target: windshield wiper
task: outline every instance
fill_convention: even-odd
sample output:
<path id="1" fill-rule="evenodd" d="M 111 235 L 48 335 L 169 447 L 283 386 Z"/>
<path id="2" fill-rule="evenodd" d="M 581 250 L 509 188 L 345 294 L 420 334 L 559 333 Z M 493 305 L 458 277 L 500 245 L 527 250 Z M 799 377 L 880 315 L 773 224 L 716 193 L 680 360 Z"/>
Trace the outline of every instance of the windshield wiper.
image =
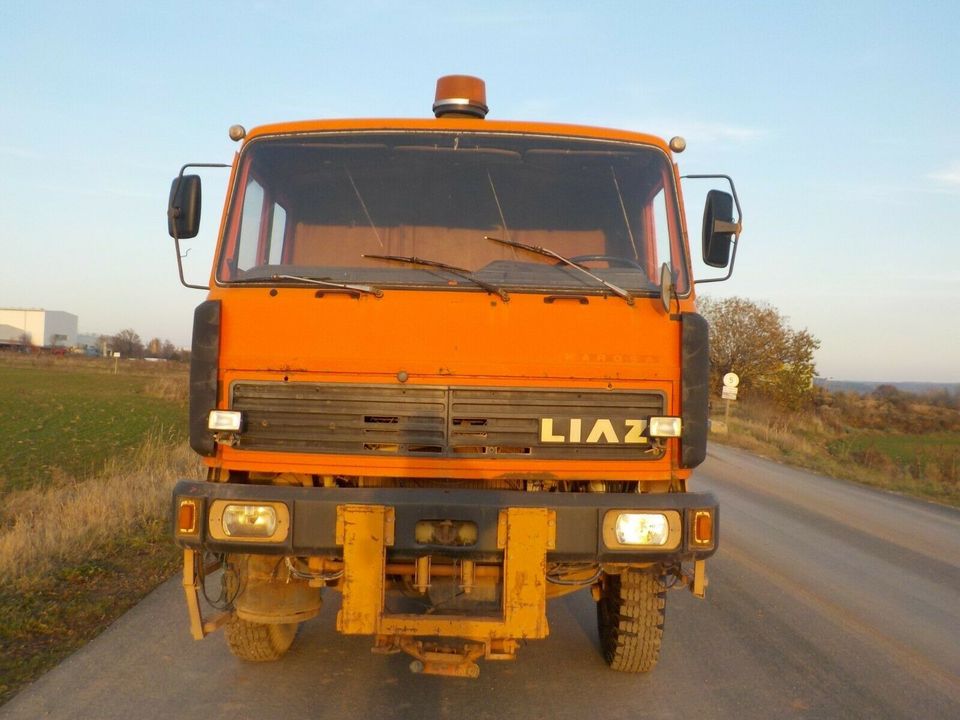
<path id="1" fill-rule="evenodd" d="M 629 306 L 634 306 L 634 298 L 629 292 L 589 271 L 581 265 L 547 248 L 525 244 L 520 242 L 498 238 L 493 236 L 484 236 L 484 239 L 513 247 L 523 249 L 536 254 L 555 259 L 566 265 L 575 269 L 599 283 L 627 302 Z"/>
<path id="2" fill-rule="evenodd" d="M 441 269 L 456 275 L 473 283 L 490 293 L 498 296 L 505 302 L 509 302 L 509 296 L 506 291 L 491 284 L 473 277 L 470 270 L 437 261 L 423 259 L 413 256 L 407 256 L 372 254 L 362 254 L 362 257 L 392 261 Z"/>
<path id="3" fill-rule="evenodd" d="M 341 283 L 300 276 L 284 274 L 275 274 L 270 276 L 269 280 L 287 280 L 306 283 L 328 288 L 337 289 L 358 294 L 370 294 L 379 298 L 383 296 L 382 290 L 368 285 Z"/>

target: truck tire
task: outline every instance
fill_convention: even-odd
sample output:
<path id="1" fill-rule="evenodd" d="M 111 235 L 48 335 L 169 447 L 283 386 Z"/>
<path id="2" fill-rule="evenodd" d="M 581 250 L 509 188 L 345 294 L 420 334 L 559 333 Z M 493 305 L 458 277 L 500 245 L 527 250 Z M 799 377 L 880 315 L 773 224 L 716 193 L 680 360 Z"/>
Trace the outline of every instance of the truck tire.
<path id="1" fill-rule="evenodd" d="M 243 660 L 260 662 L 277 660 L 283 656 L 292 644 L 297 633 L 299 623 L 281 624 L 266 624 L 247 621 L 234 616 L 228 622 L 225 627 L 225 635 L 229 649 L 233 655 Z"/>
<path id="2" fill-rule="evenodd" d="M 601 587 L 601 596 L 597 604 L 598 631 L 603 655 L 608 665 L 616 671 L 639 673 L 651 671 L 658 661 L 664 624 L 666 588 L 660 576 L 644 572 L 626 571 L 619 575 L 605 575 Z"/>

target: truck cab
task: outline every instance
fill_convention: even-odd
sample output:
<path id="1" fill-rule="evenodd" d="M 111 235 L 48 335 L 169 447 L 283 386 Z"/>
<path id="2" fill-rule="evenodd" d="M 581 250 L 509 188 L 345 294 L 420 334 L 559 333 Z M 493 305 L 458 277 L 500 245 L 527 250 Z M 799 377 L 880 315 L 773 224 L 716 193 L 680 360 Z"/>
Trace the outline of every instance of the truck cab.
<path id="1" fill-rule="evenodd" d="M 438 80 L 433 119 L 315 120 L 230 130 L 241 146 L 234 160 L 207 296 L 195 312 L 190 385 L 190 440 L 206 465 L 206 480 L 178 482 L 173 495 L 174 539 L 184 552 L 184 585 L 193 635 L 200 639 L 223 625 L 232 652 L 248 660 L 278 659 L 293 641 L 299 624 L 320 613 L 324 594 L 339 591 L 338 631 L 372 636 L 376 652 L 407 651 L 414 671 L 476 678 L 479 659 L 512 659 L 522 640 L 547 637 L 546 601 L 579 589 L 593 594 L 604 656 L 613 669 L 640 672 L 652 669 L 659 655 L 667 586 L 686 587 L 702 597 L 706 584 L 705 561 L 718 549 L 718 506 L 713 495 L 688 491 L 690 473 L 706 456 L 709 329 L 696 312 L 693 271 L 675 154 L 684 143 L 626 131 L 569 125 L 488 120 L 484 82 L 462 75 Z M 708 265 L 730 268 L 741 226 L 728 193 L 711 191 L 704 211 L 703 254 Z M 200 210 L 200 177 L 181 171 L 171 188 L 167 225 L 177 244 L 196 234 Z"/>

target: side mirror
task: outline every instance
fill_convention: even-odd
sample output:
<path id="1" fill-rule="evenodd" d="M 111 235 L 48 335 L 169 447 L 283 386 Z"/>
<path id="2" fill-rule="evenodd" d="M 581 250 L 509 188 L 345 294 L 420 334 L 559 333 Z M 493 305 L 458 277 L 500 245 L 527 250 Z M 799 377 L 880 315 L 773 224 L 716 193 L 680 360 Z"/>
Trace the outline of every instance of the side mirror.
<path id="1" fill-rule="evenodd" d="M 704 263 L 712 267 L 726 268 L 730 261 L 730 253 L 734 235 L 739 229 L 733 218 L 733 207 L 734 201 L 731 194 L 719 190 L 712 190 L 707 193 L 704 210 L 702 233 L 702 250 Z"/>
<path id="2" fill-rule="evenodd" d="M 167 213 L 168 219 L 168 233 L 176 240 L 196 237 L 199 231 L 201 208 L 201 180 L 199 175 L 180 175 L 172 181 Z"/>

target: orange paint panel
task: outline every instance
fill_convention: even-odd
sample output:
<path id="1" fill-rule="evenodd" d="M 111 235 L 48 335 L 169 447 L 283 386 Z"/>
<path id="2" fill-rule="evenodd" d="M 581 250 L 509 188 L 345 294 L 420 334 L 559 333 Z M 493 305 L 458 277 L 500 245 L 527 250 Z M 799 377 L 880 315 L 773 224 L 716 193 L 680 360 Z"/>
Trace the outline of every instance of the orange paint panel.
<path id="1" fill-rule="evenodd" d="M 639 298 L 633 308 L 617 297 L 587 296 L 589 302 L 544 302 L 544 295 L 513 292 L 507 304 L 481 291 L 421 291 L 385 289 L 382 298 L 331 293 L 316 297 L 316 289 L 283 287 L 275 290 L 268 288 L 215 290 L 210 297 L 222 300 L 221 368 L 232 370 L 318 373 L 367 377 L 366 382 L 386 380 L 405 370 L 413 383 L 441 377 L 446 384 L 472 384 L 504 378 L 510 386 L 540 380 L 551 386 L 565 387 L 557 381 L 578 381 L 612 387 L 649 387 L 649 382 L 671 384 L 679 381 L 679 323 L 665 318 L 658 298 Z"/>
<path id="2" fill-rule="evenodd" d="M 672 157 L 672 153 L 664 140 L 652 135 L 613 129 L 588 126 L 551 123 L 502 121 L 485 119 L 448 117 L 435 119 L 350 119 L 303 121 L 265 125 L 253 129 L 246 134 L 245 142 L 264 136 L 316 132 L 390 130 L 434 131 L 467 130 L 474 132 L 494 132 L 505 133 L 555 135 L 635 142 L 656 146 Z"/>

